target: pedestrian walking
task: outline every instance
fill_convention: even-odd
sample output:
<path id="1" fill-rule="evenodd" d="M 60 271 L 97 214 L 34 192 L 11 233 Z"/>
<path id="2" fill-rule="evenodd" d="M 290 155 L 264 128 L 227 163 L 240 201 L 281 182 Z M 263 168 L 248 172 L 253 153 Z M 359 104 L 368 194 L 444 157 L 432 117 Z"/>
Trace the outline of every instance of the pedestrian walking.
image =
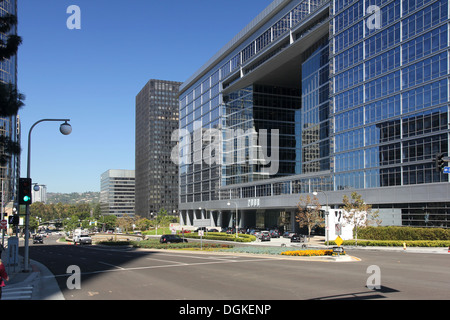
<path id="1" fill-rule="evenodd" d="M 0 301 L 2 297 L 2 289 L 5 285 L 5 284 L 4 280 L 9 281 L 9 279 L 8 275 L 6 271 L 5 265 L 2 262 L 0 258 Z"/>

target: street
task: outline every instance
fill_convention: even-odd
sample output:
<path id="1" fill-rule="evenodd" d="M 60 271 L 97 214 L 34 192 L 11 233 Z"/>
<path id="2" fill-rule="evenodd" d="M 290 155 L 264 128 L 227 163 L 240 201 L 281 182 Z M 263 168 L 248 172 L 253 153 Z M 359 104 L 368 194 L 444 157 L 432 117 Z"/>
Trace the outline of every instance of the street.
<path id="1" fill-rule="evenodd" d="M 30 258 L 44 264 L 53 273 L 66 300 L 177 300 L 181 299 L 194 300 L 284 300 L 387 299 L 400 300 L 429 299 L 450 299 L 450 271 L 449 264 L 450 254 L 424 254 L 401 252 L 362 250 L 354 250 L 348 253 L 361 259 L 361 261 L 343 262 L 319 261 L 313 258 L 307 261 L 277 256 L 266 257 L 234 254 L 197 253 L 190 251 L 170 251 L 102 248 L 95 246 L 79 246 L 57 243 L 55 238 L 50 237 L 42 244 L 30 245 Z M 380 270 L 381 290 L 370 290 L 366 285 L 369 277 L 368 266 L 378 266 Z M 68 266 L 77 266 L 81 272 L 81 289 L 68 289 L 69 275 Z"/>

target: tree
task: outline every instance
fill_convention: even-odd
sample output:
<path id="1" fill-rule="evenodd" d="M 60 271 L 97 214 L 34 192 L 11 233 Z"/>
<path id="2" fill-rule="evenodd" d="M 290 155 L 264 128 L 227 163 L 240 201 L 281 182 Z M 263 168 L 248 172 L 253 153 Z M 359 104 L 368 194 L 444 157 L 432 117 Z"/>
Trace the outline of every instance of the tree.
<path id="1" fill-rule="evenodd" d="M 142 218 L 138 216 L 136 216 L 136 227 L 140 230 L 142 231 L 149 230 L 152 224 L 150 220 L 146 218 Z"/>
<path id="2" fill-rule="evenodd" d="M 296 220 L 299 224 L 300 228 L 307 227 L 308 229 L 308 239 L 309 241 L 312 228 L 316 226 L 321 226 L 325 220 L 321 216 L 321 207 L 317 197 L 312 198 L 308 195 L 305 197 L 301 196 L 300 201 L 297 206 L 298 212 L 296 216 Z"/>
<path id="3" fill-rule="evenodd" d="M 357 246 L 358 229 L 366 227 L 374 223 L 378 225 L 382 222 L 379 219 L 378 210 L 372 212 L 372 206 L 365 203 L 361 195 L 354 191 L 351 194 L 351 199 L 349 199 L 347 195 L 344 195 L 343 200 L 344 205 L 342 208 L 344 212 L 343 217 L 345 223 L 354 225 L 355 243 Z"/>
<path id="4" fill-rule="evenodd" d="M 174 217 L 170 216 L 165 208 L 161 208 L 157 215 L 156 220 L 156 224 L 159 226 L 164 227 L 168 227 L 171 222 L 173 221 Z"/>
<path id="5" fill-rule="evenodd" d="M 0 37 L 0 63 L 16 55 L 19 46 L 22 42 L 21 37 L 11 32 L 17 24 L 17 17 L 9 13 L 0 17 L 0 34 L 5 35 L 6 36 Z M 0 117 L 9 117 L 17 115 L 19 109 L 24 106 L 23 100 L 26 99 L 24 95 L 18 92 L 16 84 L 7 83 L 0 79 Z M 2 135 L 0 138 L 0 150 L 4 150 L 0 155 L 0 165 L 5 165 L 13 154 L 19 155 L 21 150 L 19 142 L 13 141 L 10 137 Z M 0 0 L 1 4 L 4 0 Z"/>
<path id="6" fill-rule="evenodd" d="M 132 229 L 132 225 L 134 221 L 133 218 L 126 214 L 125 213 L 122 217 L 118 218 L 117 219 L 117 224 L 120 229 L 122 229 L 122 232 L 127 233 L 128 231 L 128 230 Z"/>

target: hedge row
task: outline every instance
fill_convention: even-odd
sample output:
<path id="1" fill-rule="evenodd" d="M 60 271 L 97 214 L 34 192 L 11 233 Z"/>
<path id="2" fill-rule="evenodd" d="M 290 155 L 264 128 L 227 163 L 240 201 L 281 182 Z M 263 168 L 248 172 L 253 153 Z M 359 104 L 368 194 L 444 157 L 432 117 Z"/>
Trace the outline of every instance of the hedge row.
<path id="1" fill-rule="evenodd" d="M 358 246 L 381 246 L 388 247 L 386 246 L 397 247 L 402 247 L 405 243 L 407 247 L 450 247 L 450 241 L 442 240 L 429 241 L 425 240 L 404 240 L 406 241 L 398 240 L 358 240 L 357 243 Z M 346 240 L 343 242 L 343 246 L 352 246 L 356 245 L 355 240 Z M 330 245 L 336 245 L 334 241 L 330 241 Z"/>
<path id="2" fill-rule="evenodd" d="M 251 242 L 256 240 L 256 237 L 252 235 L 244 234 L 238 234 L 238 238 L 237 239 L 235 234 L 228 234 L 220 232 L 209 232 L 204 234 L 203 239 L 212 240 L 230 241 L 239 242 Z M 197 234 L 199 233 L 189 233 L 184 235 L 185 238 L 200 239 L 201 237 Z"/>
<path id="3" fill-rule="evenodd" d="M 358 230 L 358 238 L 362 239 L 381 240 L 408 240 L 412 241 L 419 240 L 423 241 L 424 240 L 432 241 L 439 240 L 450 240 L 450 229 L 436 228 L 426 228 L 404 227 L 388 226 L 390 227 L 369 227 Z"/>
<path id="4" fill-rule="evenodd" d="M 223 249 L 232 248 L 233 245 L 224 244 L 204 243 L 203 244 L 196 242 L 181 243 L 177 243 L 161 244 L 158 240 L 153 239 L 147 240 L 137 242 L 133 242 L 134 247 L 139 248 L 167 249 L 176 249 L 199 248 L 203 247 L 203 249 Z"/>

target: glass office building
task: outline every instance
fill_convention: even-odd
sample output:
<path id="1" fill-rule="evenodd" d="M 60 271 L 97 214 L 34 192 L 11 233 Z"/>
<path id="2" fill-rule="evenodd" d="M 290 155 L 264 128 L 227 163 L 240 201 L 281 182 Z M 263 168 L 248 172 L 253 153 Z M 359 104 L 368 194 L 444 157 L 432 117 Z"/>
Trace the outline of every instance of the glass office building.
<path id="1" fill-rule="evenodd" d="M 171 152 L 177 142 L 171 142 L 172 133 L 178 128 L 179 119 L 178 112 L 178 89 L 181 83 L 173 81 L 150 79 L 136 96 L 135 163 L 136 179 L 135 200 L 136 216 L 150 218 L 164 208 L 170 214 L 176 214 L 178 207 L 178 166 L 171 161 Z"/>
<path id="2" fill-rule="evenodd" d="M 114 215 L 118 217 L 122 217 L 127 216 L 132 218 L 135 214 L 135 170 L 109 170 L 101 174 L 100 193 L 100 207 L 102 215 Z"/>
<path id="3" fill-rule="evenodd" d="M 7 213 L 12 215 L 15 198 L 16 188 L 20 174 L 20 155 L 14 155 L 6 154 L 6 163 L 0 165 L 0 178 L 3 183 L 4 203 Z M 8 138 L 15 142 L 20 142 L 20 123 L 19 116 L 1 117 L 0 120 L 0 135 Z M 10 83 L 17 86 L 17 56 L 13 56 L 0 62 L 0 81 L 3 83 Z M 17 15 L 17 4 L 16 0 L 5 0 L 0 3 L 0 15 L 3 16 L 10 14 Z M 3 41 L 7 41 L 8 34 L 0 33 L 0 36 Z M 11 35 L 17 33 L 16 26 L 10 30 Z M 0 150 L 0 154 L 4 155 L 4 150 Z"/>
<path id="4" fill-rule="evenodd" d="M 180 164 L 180 217 L 183 224 L 194 225 L 199 221 L 210 220 L 211 226 L 226 227 L 234 225 L 237 211 L 239 227 L 280 227 L 290 231 L 296 228 L 294 216 L 300 195 L 319 192 L 319 200 L 335 208 L 341 206 L 343 197 L 356 190 L 369 203 L 379 210 L 384 225 L 450 227 L 449 175 L 435 169 L 435 154 L 449 155 L 448 91 L 449 87 L 449 0 L 336 0 L 332 1 L 310 0 L 299 1 L 275 0 L 180 87 L 180 152 L 184 157 Z M 211 162 L 207 152 L 211 144 L 210 132 L 216 133 L 216 157 L 219 161 Z"/>

